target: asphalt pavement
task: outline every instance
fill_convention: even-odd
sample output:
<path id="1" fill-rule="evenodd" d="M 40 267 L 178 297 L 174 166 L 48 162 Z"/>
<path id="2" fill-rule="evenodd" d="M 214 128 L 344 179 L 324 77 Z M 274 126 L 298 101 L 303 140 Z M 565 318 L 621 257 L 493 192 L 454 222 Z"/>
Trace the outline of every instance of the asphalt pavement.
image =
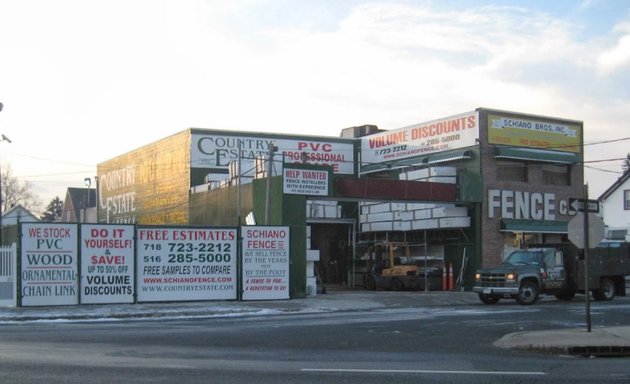
<path id="1" fill-rule="evenodd" d="M 360 290 L 338 289 L 328 289 L 327 293 L 299 299 L 266 301 L 224 301 L 202 302 L 154 303 L 35 307 L 10 307 L 0 308 L 0 323 L 14 323 L 52 321 L 89 321 L 202 317 L 227 317 L 272 315 L 292 313 L 315 313 L 413 307 L 482 305 L 475 294 L 471 292 L 432 291 L 428 292 L 373 292 Z M 588 356 L 630 356 L 630 325 L 611 327 L 593 327 L 589 333 L 585 328 L 536 331 L 511 333 L 494 342 L 497 347 L 514 349 Z"/>

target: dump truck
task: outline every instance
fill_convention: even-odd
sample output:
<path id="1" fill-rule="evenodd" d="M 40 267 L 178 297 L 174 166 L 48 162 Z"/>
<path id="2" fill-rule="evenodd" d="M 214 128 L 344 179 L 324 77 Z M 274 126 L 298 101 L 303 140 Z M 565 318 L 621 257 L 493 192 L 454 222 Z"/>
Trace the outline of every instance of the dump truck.
<path id="1" fill-rule="evenodd" d="M 554 295 L 561 300 L 572 300 L 577 293 L 585 294 L 585 272 L 584 253 L 573 245 L 564 243 L 539 245 L 513 251 L 500 265 L 492 268 L 484 268 L 476 271 L 473 289 L 484 304 L 494 304 L 503 298 L 511 298 L 523 305 L 530 305 L 535 303 L 541 295 Z M 626 296 L 626 276 L 630 276 L 630 243 L 618 241 L 603 241 L 595 248 L 589 250 L 589 273 L 588 288 L 594 299 L 604 301 L 612 300 L 617 295 Z"/>

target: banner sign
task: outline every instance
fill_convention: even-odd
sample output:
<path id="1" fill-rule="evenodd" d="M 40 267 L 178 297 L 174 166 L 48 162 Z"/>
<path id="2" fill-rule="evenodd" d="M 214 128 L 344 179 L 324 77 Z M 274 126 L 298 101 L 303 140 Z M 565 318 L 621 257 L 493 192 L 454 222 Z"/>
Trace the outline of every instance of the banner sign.
<path id="1" fill-rule="evenodd" d="M 261 156 L 267 158 L 269 151 L 269 147 L 275 145 L 278 149 L 275 155 L 286 163 L 302 163 L 331 166 L 334 173 L 343 174 L 353 174 L 354 168 L 354 146 L 352 142 L 326 141 L 319 139 L 299 139 L 247 136 L 235 136 L 218 134 L 202 134 L 194 133 L 191 139 L 191 167 L 206 168 L 228 172 L 230 162 L 238 161 L 240 149 L 240 159 L 254 159 Z"/>
<path id="2" fill-rule="evenodd" d="M 78 303 L 78 235 L 77 224 L 39 223 L 21 223 L 21 286 L 22 306 L 74 305 Z"/>
<path id="3" fill-rule="evenodd" d="M 243 266 L 243 300 L 266 300 L 289 299 L 289 258 L 290 232 L 289 227 L 257 226 L 243 226 L 242 230 Z"/>
<path id="4" fill-rule="evenodd" d="M 205 228 L 183 227 L 177 228 L 155 227 L 137 227 L 137 287 L 138 301 L 180 301 L 236 299 L 237 285 L 236 267 L 237 263 L 237 230 L 230 228 Z"/>
<path id="5" fill-rule="evenodd" d="M 361 165 L 367 165 L 393 161 L 412 157 L 429 155 L 453 149 L 474 146 L 479 137 L 478 112 L 470 112 L 441 119 L 366 136 L 361 138 Z"/>
<path id="6" fill-rule="evenodd" d="M 323 170 L 301 169 L 295 168 L 283 168 L 283 193 L 288 194 L 310 195 L 319 196 L 329 196 L 330 178 L 330 172 Z"/>
<path id="7" fill-rule="evenodd" d="M 518 118 L 495 115 L 488 115 L 488 135 L 490 144 L 497 144 L 517 146 L 563 151 L 579 153 L 580 149 L 581 135 L 581 129 L 579 124 L 568 124 L 541 120 L 525 117 Z"/>
<path id="8" fill-rule="evenodd" d="M 134 225 L 109 225 L 81 224 L 81 304 L 108 303 L 132 303 L 134 299 L 133 295 L 134 291 Z"/>

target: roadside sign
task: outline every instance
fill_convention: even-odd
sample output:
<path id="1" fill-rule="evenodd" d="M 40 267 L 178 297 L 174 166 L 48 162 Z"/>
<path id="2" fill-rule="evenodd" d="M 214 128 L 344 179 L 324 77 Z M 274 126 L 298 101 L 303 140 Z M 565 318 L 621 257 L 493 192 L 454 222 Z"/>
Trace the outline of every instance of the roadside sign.
<path id="1" fill-rule="evenodd" d="M 576 212 L 586 212 L 599 213 L 599 201 L 597 200 L 586 199 L 576 198 L 569 198 L 569 206 Z"/>
<path id="2" fill-rule="evenodd" d="M 585 249 L 585 244 L 584 213 L 578 213 L 568 224 L 567 231 L 568 229 L 568 239 L 577 247 L 581 249 Z M 605 226 L 603 220 L 599 216 L 594 213 L 588 213 L 588 248 L 594 248 L 604 238 L 605 232 Z"/>

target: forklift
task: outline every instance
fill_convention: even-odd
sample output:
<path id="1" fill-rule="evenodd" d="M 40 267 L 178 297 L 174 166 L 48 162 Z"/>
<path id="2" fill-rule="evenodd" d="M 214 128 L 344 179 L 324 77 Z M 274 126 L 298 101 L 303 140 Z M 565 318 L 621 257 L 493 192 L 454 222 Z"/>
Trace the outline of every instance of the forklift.
<path id="1" fill-rule="evenodd" d="M 384 289 L 397 291 L 425 289 L 425 272 L 429 282 L 431 289 L 441 289 L 441 284 L 442 268 L 436 267 L 433 262 L 424 269 L 423 262 L 425 266 L 429 257 L 424 256 L 416 257 L 410 256 L 410 247 L 409 243 L 403 242 L 386 242 L 375 244 L 373 248 L 376 254 L 376 260 L 368 270 L 365 280 L 364 287 L 368 290 Z M 387 258 L 382 258 L 383 252 Z"/>

